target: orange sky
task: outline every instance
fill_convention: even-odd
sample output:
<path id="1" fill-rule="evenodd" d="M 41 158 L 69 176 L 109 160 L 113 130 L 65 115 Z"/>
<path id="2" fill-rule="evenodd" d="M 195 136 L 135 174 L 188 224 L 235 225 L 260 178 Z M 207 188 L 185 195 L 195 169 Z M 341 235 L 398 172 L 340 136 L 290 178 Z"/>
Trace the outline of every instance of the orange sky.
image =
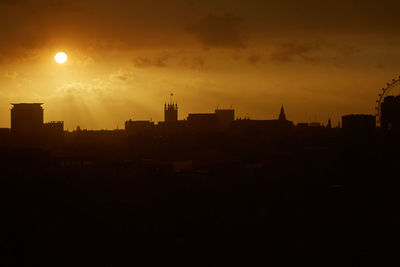
<path id="1" fill-rule="evenodd" d="M 397 14 L 400 4 L 395 1 L 315 1 L 272 1 L 250 0 L 246 1 L 222 0 L 117 1 L 93 0 L 82 1 L 62 0 L 7 0 L 0 3 L 0 127 L 10 127 L 9 102 L 45 102 L 45 120 L 64 120 L 66 128 L 110 129 L 123 126 L 124 121 L 130 119 L 159 121 L 163 119 L 163 105 L 172 91 L 179 106 L 179 119 L 185 118 L 189 112 L 211 112 L 217 107 L 228 108 L 233 105 L 238 116 L 249 116 L 256 119 L 269 119 L 278 117 L 280 105 L 284 104 L 288 119 L 298 122 L 314 120 L 326 123 L 330 116 L 336 125 L 341 115 L 348 113 L 374 113 L 375 100 L 380 88 L 400 73 L 399 31 L 400 21 Z M 64 51 L 70 56 L 66 64 L 60 65 L 53 61 L 56 51 Z"/>

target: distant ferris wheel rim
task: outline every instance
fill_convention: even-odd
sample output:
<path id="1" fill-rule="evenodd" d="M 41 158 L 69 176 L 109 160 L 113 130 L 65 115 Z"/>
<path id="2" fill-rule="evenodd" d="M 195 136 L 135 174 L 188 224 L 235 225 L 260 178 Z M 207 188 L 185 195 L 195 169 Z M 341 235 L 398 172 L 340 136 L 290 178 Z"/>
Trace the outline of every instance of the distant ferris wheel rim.
<path id="1" fill-rule="evenodd" d="M 381 123 L 381 106 L 385 98 L 385 97 L 389 96 L 391 91 L 396 88 L 400 88 L 400 77 L 399 75 L 398 79 L 392 79 L 392 81 L 386 84 L 386 87 L 384 87 L 381 89 L 381 93 L 378 94 L 378 99 L 376 100 L 377 106 L 375 107 L 377 111 L 377 112 L 376 116 L 379 124 Z"/>

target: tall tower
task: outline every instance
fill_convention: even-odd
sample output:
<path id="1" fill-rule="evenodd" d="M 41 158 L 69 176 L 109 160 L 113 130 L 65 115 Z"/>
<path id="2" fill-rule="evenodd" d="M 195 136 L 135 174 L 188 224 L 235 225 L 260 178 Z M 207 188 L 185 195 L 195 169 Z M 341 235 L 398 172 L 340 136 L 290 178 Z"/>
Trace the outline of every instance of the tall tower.
<path id="1" fill-rule="evenodd" d="M 164 121 L 167 122 L 176 122 L 178 119 L 178 107 L 176 103 L 175 104 L 172 102 L 172 98 L 173 94 L 171 94 L 170 97 L 170 101 L 167 105 L 167 102 L 164 106 Z"/>
<path id="2" fill-rule="evenodd" d="M 41 107 L 42 103 L 15 103 L 17 104 L 12 104 L 13 106 L 11 110 L 11 133 L 15 135 L 33 135 L 38 134 L 42 131 L 43 123 L 43 108 Z"/>
<path id="3" fill-rule="evenodd" d="M 287 120 L 285 114 L 284 109 L 282 104 L 279 116 L 279 120 L 282 121 L 286 121 Z"/>

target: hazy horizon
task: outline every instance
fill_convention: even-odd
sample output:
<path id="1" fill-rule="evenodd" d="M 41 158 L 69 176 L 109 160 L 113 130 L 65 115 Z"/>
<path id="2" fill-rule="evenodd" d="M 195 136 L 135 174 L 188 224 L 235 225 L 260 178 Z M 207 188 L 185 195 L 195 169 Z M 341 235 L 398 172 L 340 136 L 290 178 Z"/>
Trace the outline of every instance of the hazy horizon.
<path id="1" fill-rule="evenodd" d="M 343 114 L 356 113 L 375 114 L 375 101 L 381 88 L 388 82 L 399 75 L 400 55 L 397 48 L 400 44 L 398 21 L 396 12 L 400 7 L 397 1 L 383 1 L 378 5 L 372 1 L 274 1 L 204 1 L 182 0 L 145 2 L 137 1 L 86 1 L 18 0 L 20 1 L 0 1 L 1 29 L 4 34 L 0 38 L 0 127 L 10 127 L 10 102 L 44 102 L 45 121 L 63 120 L 66 128 L 110 129 L 121 128 L 127 119 L 163 121 L 163 106 L 172 92 L 179 106 L 179 119 L 185 119 L 188 113 L 211 112 L 217 107 L 228 108 L 233 105 L 237 117 L 249 117 L 255 119 L 277 119 L 281 105 L 285 107 L 287 118 L 295 122 L 319 121 L 325 124 L 330 116 L 335 126 Z M 59 50 L 69 55 L 66 64 L 57 64 L 53 57 Z"/>

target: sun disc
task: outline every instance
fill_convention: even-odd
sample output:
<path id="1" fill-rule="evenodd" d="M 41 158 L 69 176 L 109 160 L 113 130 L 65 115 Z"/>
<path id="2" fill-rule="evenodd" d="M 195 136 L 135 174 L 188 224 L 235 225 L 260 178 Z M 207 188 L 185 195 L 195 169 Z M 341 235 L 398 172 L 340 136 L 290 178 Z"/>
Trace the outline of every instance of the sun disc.
<path id="1" fill-rule="evenodd" d="M 60 64 L 62 64 L 66 62 L 68 58 L 67 54 L 63 52 L 58 52 L 55 56 L 55 61 Z"/>

